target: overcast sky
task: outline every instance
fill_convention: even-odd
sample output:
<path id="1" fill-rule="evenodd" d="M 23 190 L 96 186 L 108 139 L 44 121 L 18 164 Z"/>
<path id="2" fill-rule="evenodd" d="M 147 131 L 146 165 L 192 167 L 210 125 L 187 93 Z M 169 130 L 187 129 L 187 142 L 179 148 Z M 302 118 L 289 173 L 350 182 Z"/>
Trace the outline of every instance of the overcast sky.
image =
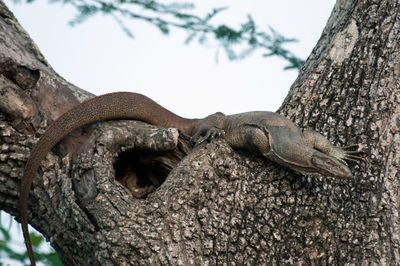
<path id="1" fill-rule="evenodd" d="M 204 117 L 213 112 L 220 111 L 228 114 L 254 110 L 277 110 L 297 75 L 297 70 L 283 71 L 286 62 L 278 58 L 263 58 L 260 53 L 255 53 L 248 58 L 238 61 L 229 61 L 224 53 L 220 53 L 218 64 L 215 59 L 215 49 L 200 45 L 195 42 L 189 45 L 184 44 L 186 34 L 179 30 L 173 30 L 169 36 L 162 35 L 157 28 L 144 23 L 133 22 L 129 25 L 135 35 L 134 39 L 128 38 L 118 25 L 112 19 L 101 15 L 93 18 L 82 24 L 74 27 L 69 26 L 68 22 L 76 15 L 75 9 L 67 5 L 51 4 L 43 0 L 37 0 L 32 4 L 23 4 L 15 5 L 11 0 L 4 0 L 30 35 L 53 67 L 60 75 L 76 85 L 97 95 L 115 91 L 131 91 L 143 93 L 179 115 L 187 117 Z M 203 14 L 215 7 L 229 6 L 229 9 L 217 16 L 215 21 L 235 26 L 246 21 L 247 14 L 251 14 L 259 27 L 266 30 L 269 25 L 285 36 L 298 39 L 299 43 L 287 45 L 295 54 L 306 59 L 319 38 L 332 9 L 335 1 L 331 0 L 306 0 L 302 1 L 286 0 L 275 1 L 257 0 L 238 1 L 216 0 L 198 1 L 196 14 Z"/>
<path id="2" fill-rule="evenodd" d="M 72 27 L 67 24 L 76 14 L 73 8 L 59 4 L 51 4 L 43 0 L 37 0 L 32 4 L 15 4 L 10 0 L 3 0 L 30 35 L 54 69 L 70 82 L 97 95 L 115 91 L 129 91 L 142 93 L 152 98 L 168 109 L 184 117 L 203 117 L 218 111 L 228 114 L 254 110 L 276 110 L 280 105 L 297 75 L 297 70 L 283 71 L 286 62 L 278 58 L 263 58 L 258 52 L 241 61 L 228 61 L 224 53 L 220 53 L 218 64 L 215 59 L 215 49 L 199 45 L 195 42 L 189 45 L 184 44 L 186 33 L 173 30 L 169 36 L 161 35 L 158 29 L 144 23 L 133 22 L 129 25 L 135 35 L 134 39 L 128 38 L 112 19 L 101 16 L 95 17 L 80 25 Z M 220 14 L 214 21 L 234 26 L 246 22 L 247 14 L 251 14 L 260 29 L 266 29 L 271 26 L 284 36 L 299 39 L 298 43 L 285 46 L 297 55 L 306 59 L 317 42 L 334 5 L 335 0 L 282 0 L 278 1 L 264 0 L 230 1 L 224 0 L 201 0 L 195 5 L 199 8 L 195 13 L 201 15 L 215 7 L 229 6 L 228 10 Z M 22 243 L 14 245 L 23 249 Z"/>

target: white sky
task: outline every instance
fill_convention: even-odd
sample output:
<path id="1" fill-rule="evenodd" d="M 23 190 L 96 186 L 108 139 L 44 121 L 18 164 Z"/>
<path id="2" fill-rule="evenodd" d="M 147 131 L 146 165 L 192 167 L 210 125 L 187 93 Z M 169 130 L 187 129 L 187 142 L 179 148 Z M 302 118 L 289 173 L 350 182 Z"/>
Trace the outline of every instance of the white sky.
<path id="1" fill-rule="evenodd" d="M 4 0 L 30 35 L 53 67 L 60 75 L 76 85 L 97 95 L 115 91 L 131 91 L 143 93 L 177 114 L 186 117 L 203 117 L 218 111 L 228 114 L 256 110 L 277 110 L 297 75 L 297 70 L 283 71 L 286 62 L 277 58 L 263 58 L 259 52 L 241 61 L 228 61 L 224 52 L 220 52 L 219 63 L 215 62 L 215 50 L 195 43 L 184 45 L 186 34 L 181 31 L 172 31 L 169 36 L 162 35 L 157 28 L 144 23 L 133 22 L 129 25 L 136 37 L 131 40 L 112 19 L 100 15 L 74 27 L 68 26 L 68 21 L 76 15 L 75 9 L 61 4 L 50 4 L 46 1 L 38 0 L 33 4 L 14 5 L 12 1 Z M 259 0 L 236 1 L 218 0 L 198 0 L 199 15 L 215 7 L 229 6 L 229 9 L 220 14 L 215 21 L 231 25 L 237 25 L 246 21 L 247 14 L 251 14 L 259 27 L 266 30 L 269 25 L 285 36 L 297 38 L 300 42 L 286 46 L 297 55 L 306 58 L 316 43 L 329 16 L 335 1 L 331 0 L 306 0 L 302 1 L 286 0 L 275 1 Z"/>
<path id="2" fill-rule="evenodd" d="M 215 62 L 215 49 L 206 47 L 193 42 L 189 45 L 184 44 L 186 34 L 181 31 L 172 30 L 169 36 L 163 36 L 156 27 L 134 21 L 129 25 L 135 36 L 131 40 L 112 19 L 99 15 L 73 28 L 67 24 L 76 14 L 73 8 L 59 4 L 51 4 L 47 1 L 37 0 L 32 4 L 15 4 L 10 0 L 3 0 L 37 44 L 48 61 L 56 71 L 70 82 L 97 95 L 115 91 L 129 91 L 142 93 L 155 100 L 168 109 L 184 117 L 203 117 L 218 111 L 228 114 L 254 110 L 276 110 L 280 105 L 297 75 L 297 70 L 283 71 L 286 62 L 278 58 L 264 58 L 258 52 L 241 61 L 227 61 L 224 51 L 220 53 L 219 62 Z M 305 59 L 310 53 L 319 38 L 334 5 L 335 0 L 282 0 L 278 1 L 264 0 L 230 1 L 224 0 L 197 0 L 198 14 L 203 14 L 215 7 L 229 6 L 229 9 L 217 16 L 215 21 L 234 26 L 246 21 L 247 14 L 251 14 L 260 29 L 266 29 L 269 25 L 286 37 L 299 39 L 298 43 L 286 45 L 292 52 Z"/>

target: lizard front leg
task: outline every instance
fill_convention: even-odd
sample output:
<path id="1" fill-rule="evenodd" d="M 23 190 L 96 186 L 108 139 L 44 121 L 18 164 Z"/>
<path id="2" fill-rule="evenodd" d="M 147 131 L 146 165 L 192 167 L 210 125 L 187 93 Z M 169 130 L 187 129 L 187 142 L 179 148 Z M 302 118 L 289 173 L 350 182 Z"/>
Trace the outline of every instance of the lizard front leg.
<path id="1" fill-rule="evenodd" d="M 352 161 L 356 162 L 359 160 L 364 160 L 359 156 L 354 155 L 360 153 L 360 151 L 346 150 L 349 148 L 358 147 L 358 145 L 353 145 L 343 148 L 335 146 L 329 142 L 329 140 L 319 133 L 311 130 L 304 130 L 303 133 L 304 138 L 307 144 L 316 149 L 339 160 L 341 162 L 347 165 L 346 161 Z"/>
<path id="2" fill-rule="evenodd" d="M 225 138 L 231 147 L 241 149 L 247 150 L 258 153 L 266 157 L 267 157 L 271 149 L 268 137 L 263 130 L 256 126 L 250 124 L 246 124 L 236 128 L 230 129 L 226 131 Z"/>

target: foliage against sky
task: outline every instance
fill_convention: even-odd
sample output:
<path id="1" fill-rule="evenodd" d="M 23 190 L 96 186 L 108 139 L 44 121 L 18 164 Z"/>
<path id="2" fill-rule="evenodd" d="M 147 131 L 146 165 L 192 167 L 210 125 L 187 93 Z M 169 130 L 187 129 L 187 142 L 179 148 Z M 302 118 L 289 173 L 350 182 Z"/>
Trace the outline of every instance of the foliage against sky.
<path id="1" fill-rule="evenodd" d="M 285 60 L 288 65 L 283 69 L 299 69 L 304 61 L 285 48 L 284 44 L 297 41 L 296 39 L 284 37 L 271 27 L 266 31 L 260 30 L 251 16 L 247 15 L 247 20 L 240 25 L 237 29 L 231 26 L 223 24 L 216 25 L 212 20 L 220 13 L 227 9 L 227 7 L 216 7 L 203 16 L 195 15 L 196 9 L 194 3 L 180 2 L 176 2 L 165 4 L 158 1 L 144 0 L 52 0 L 51 3 L 58 2 L 75 7 L 77 15 L 69 21 L 72 26 L 82 23 L 95 16 L 100 14 L 112 17 L 121 27 L 124 32 L 133 39 L 134 33 L 129 25 L 132 20 L 137 20 L 144 21 L 153 25 L 157 28 L 164 34 L 169 34 L 172 29 L 181 29 L 187 32 L 186 44 L 196 40 L 202 44 L 214 43 L 217 47 L 216 54 L 222 49 L 227 55 L 230 60 L 235 60 L 244 58 L 257 50 L 261 50 L 264 57 L 277 56 Z M 36 0 L 25 0 L 28 4 Z"/>

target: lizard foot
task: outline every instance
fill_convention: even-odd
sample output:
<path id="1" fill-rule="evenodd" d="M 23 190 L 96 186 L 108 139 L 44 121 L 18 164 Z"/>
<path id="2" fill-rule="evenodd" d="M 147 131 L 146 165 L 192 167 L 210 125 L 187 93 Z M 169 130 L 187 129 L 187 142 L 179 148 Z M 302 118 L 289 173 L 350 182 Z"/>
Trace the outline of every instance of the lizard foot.
<path id="1" fill-rule="evenodd" d="M 225 135 L 225 132 L 215 127 L 209 126 L 203 126 L 193 135 L 191 139 L 195 142 L 195 146 L 197 146 L 209 139 L 213 139 L 217 138 L 222 137 Z"/>
<path id="2" fill-rule="evenodd" d="M 334 156 L 335 157 L 340 161 L 346 165 L 347 165 L 347 162 L 346 161 L 356 162 L 357 163 L 360 161 L 364 161 L 364 158 L 360 157 L 362 156 L 357 156 L 363 151 L 359 150 L 358 151 L 359 145 L 357 144 L 352 144 L 348 146 L 346 146 L 341 148 L 335 147 Z M 357 150 L 352 150 L 355 148 L 357 148 Z"/>

